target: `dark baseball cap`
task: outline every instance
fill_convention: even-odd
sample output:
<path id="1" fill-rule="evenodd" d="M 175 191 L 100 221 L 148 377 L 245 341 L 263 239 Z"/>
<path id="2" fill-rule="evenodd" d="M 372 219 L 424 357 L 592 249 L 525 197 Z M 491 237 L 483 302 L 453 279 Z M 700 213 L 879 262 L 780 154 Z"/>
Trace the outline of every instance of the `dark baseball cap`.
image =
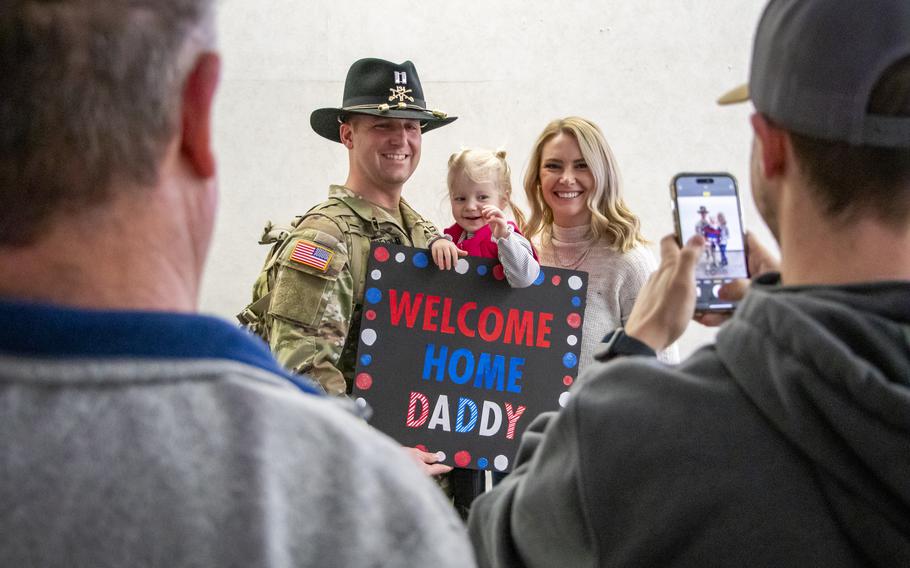
<path id="1" fill-rule="evenodd" d="M 910 54 L 910 0 L 771 0 L 765 8 L 755 36 L 749 82 L 723 95 L 717 103 L 728 104 L 751 99 L 756 109 L 784 128 L 803 135 L 855 145 L 886 147 L 910 147 L 910 118 L 869 114 L 867 109 L 871 93 L 884 72 L 892 65 Z"/>

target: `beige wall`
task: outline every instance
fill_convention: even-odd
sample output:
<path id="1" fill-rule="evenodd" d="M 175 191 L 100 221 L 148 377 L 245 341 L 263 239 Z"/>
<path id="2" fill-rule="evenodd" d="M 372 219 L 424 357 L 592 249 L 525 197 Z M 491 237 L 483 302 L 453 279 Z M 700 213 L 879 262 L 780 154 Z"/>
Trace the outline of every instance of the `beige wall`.
<path id="1" fill-rule="evenodd" d="M 342 147 L 319 137 L 309 128 L 309 112 L 318 107 L 340 105 L 344 77 L 350 62 L 362 57 L 415 61 L 429 105 L 461 117 L 454 124 L 424 136 L 422 163 L 406 188 L 405 198 L 441 226 L 451 222 L 445 198 L 445 167 L 448 154 L 464 146 L 505 147 L 509 153 L 518 192 L 530 145 L 548 120 L 576 113 L 600 124 L 616 154 L 624 180 L 626 200 L 643 221 L 645 235 L 654 242 L 672 230 L 667 183 L 679 171 L 731 171 L 741 182 L 747 226 L 769 243 L 768 231 L 757 215 L 748 190 L 749 105 L 721 109 L 713 103 L 718 94 L 746 80 L 751 40 L 763 2 L 756 0 L 607 0 L 560 3 L 536 0 L 385 3 L 346 0 L 338 2 L 223 0 L 220 5 L 220 42 L 225 64 L 215 120 L 222 199 L 202 300 L 202 310 L 229 318 L 245 305 L 267 249 L 256 243 L 265 220 L 285 221 L 323 199 L 329 183 L 344 181 L 347 161 Z M 683 355 L 712 338 L 712 332 L 693 323 L 680 343 Z"/>

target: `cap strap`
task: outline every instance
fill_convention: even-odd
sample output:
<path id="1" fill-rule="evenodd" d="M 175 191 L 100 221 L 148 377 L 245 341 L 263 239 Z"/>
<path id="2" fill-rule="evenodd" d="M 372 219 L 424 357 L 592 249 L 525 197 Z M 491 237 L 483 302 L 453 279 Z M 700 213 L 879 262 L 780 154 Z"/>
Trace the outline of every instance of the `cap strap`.
<path id="1" fill-rule="evenodd" d="M 399 102 L 394 105 L 384 104 L 368 104 L 354 105 L 340 108 L 343 111 L 370 110 L 377 110 L 383 113 L 393 110 L 417 110 L 423 112 L 431 113 L 436 119 L 446 119 L 447 113 L 437 110 L 429 110 L 418 105 Z"/>

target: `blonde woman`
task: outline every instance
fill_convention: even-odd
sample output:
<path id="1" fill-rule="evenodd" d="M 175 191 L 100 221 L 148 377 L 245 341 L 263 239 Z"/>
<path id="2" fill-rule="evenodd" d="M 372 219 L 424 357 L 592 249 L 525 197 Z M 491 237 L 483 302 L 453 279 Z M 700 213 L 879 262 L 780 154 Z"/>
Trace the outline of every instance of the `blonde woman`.
<path id="1" fill-rule="evenodd" d="M 623 202 L 619 174 L 613 154 L 600 129 L 590 121 L 578 116 L 551 121 L 545 128 L 534 145 L 523 185 L 532 211 L 526 230 L 527 238 L 537 240 L 541 265 L 585 271 L 589 274 L 583 333 L 579 364 L 579 372 L 593 361 L 593 352 L 605 335 L 624 324 L 641 289 L 657 265 L 640 232 L 640 220 Z M 658 355 L 664 361 L 676 361 L 676 350 L 674 346 Z"/>

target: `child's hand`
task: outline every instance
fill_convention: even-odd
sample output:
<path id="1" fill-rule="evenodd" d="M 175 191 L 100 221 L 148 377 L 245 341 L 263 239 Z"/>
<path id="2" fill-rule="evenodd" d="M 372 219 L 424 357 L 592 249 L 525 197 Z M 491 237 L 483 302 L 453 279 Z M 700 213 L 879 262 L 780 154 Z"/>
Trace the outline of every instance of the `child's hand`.
<path id="1" fill-rule="evenodd" d="M 485 222 L 490 225 L 493 236 L 497 239 L 501 239 L 507 237 L 509 233 L 509 229 L 508 224 L 502 211 L 494 205 L 485 205 L 481 212 Z"/>
<path id="2" fill-rule="evenodd" d="M 431 246 L 431 254 L 436 265 L 442 270 L 449 270 L 453 268 L 459 257 L 467 256 L 467 252 L 458 248 L 453 242 L 447 239 L 441 238 L 434 241 Z"/>

